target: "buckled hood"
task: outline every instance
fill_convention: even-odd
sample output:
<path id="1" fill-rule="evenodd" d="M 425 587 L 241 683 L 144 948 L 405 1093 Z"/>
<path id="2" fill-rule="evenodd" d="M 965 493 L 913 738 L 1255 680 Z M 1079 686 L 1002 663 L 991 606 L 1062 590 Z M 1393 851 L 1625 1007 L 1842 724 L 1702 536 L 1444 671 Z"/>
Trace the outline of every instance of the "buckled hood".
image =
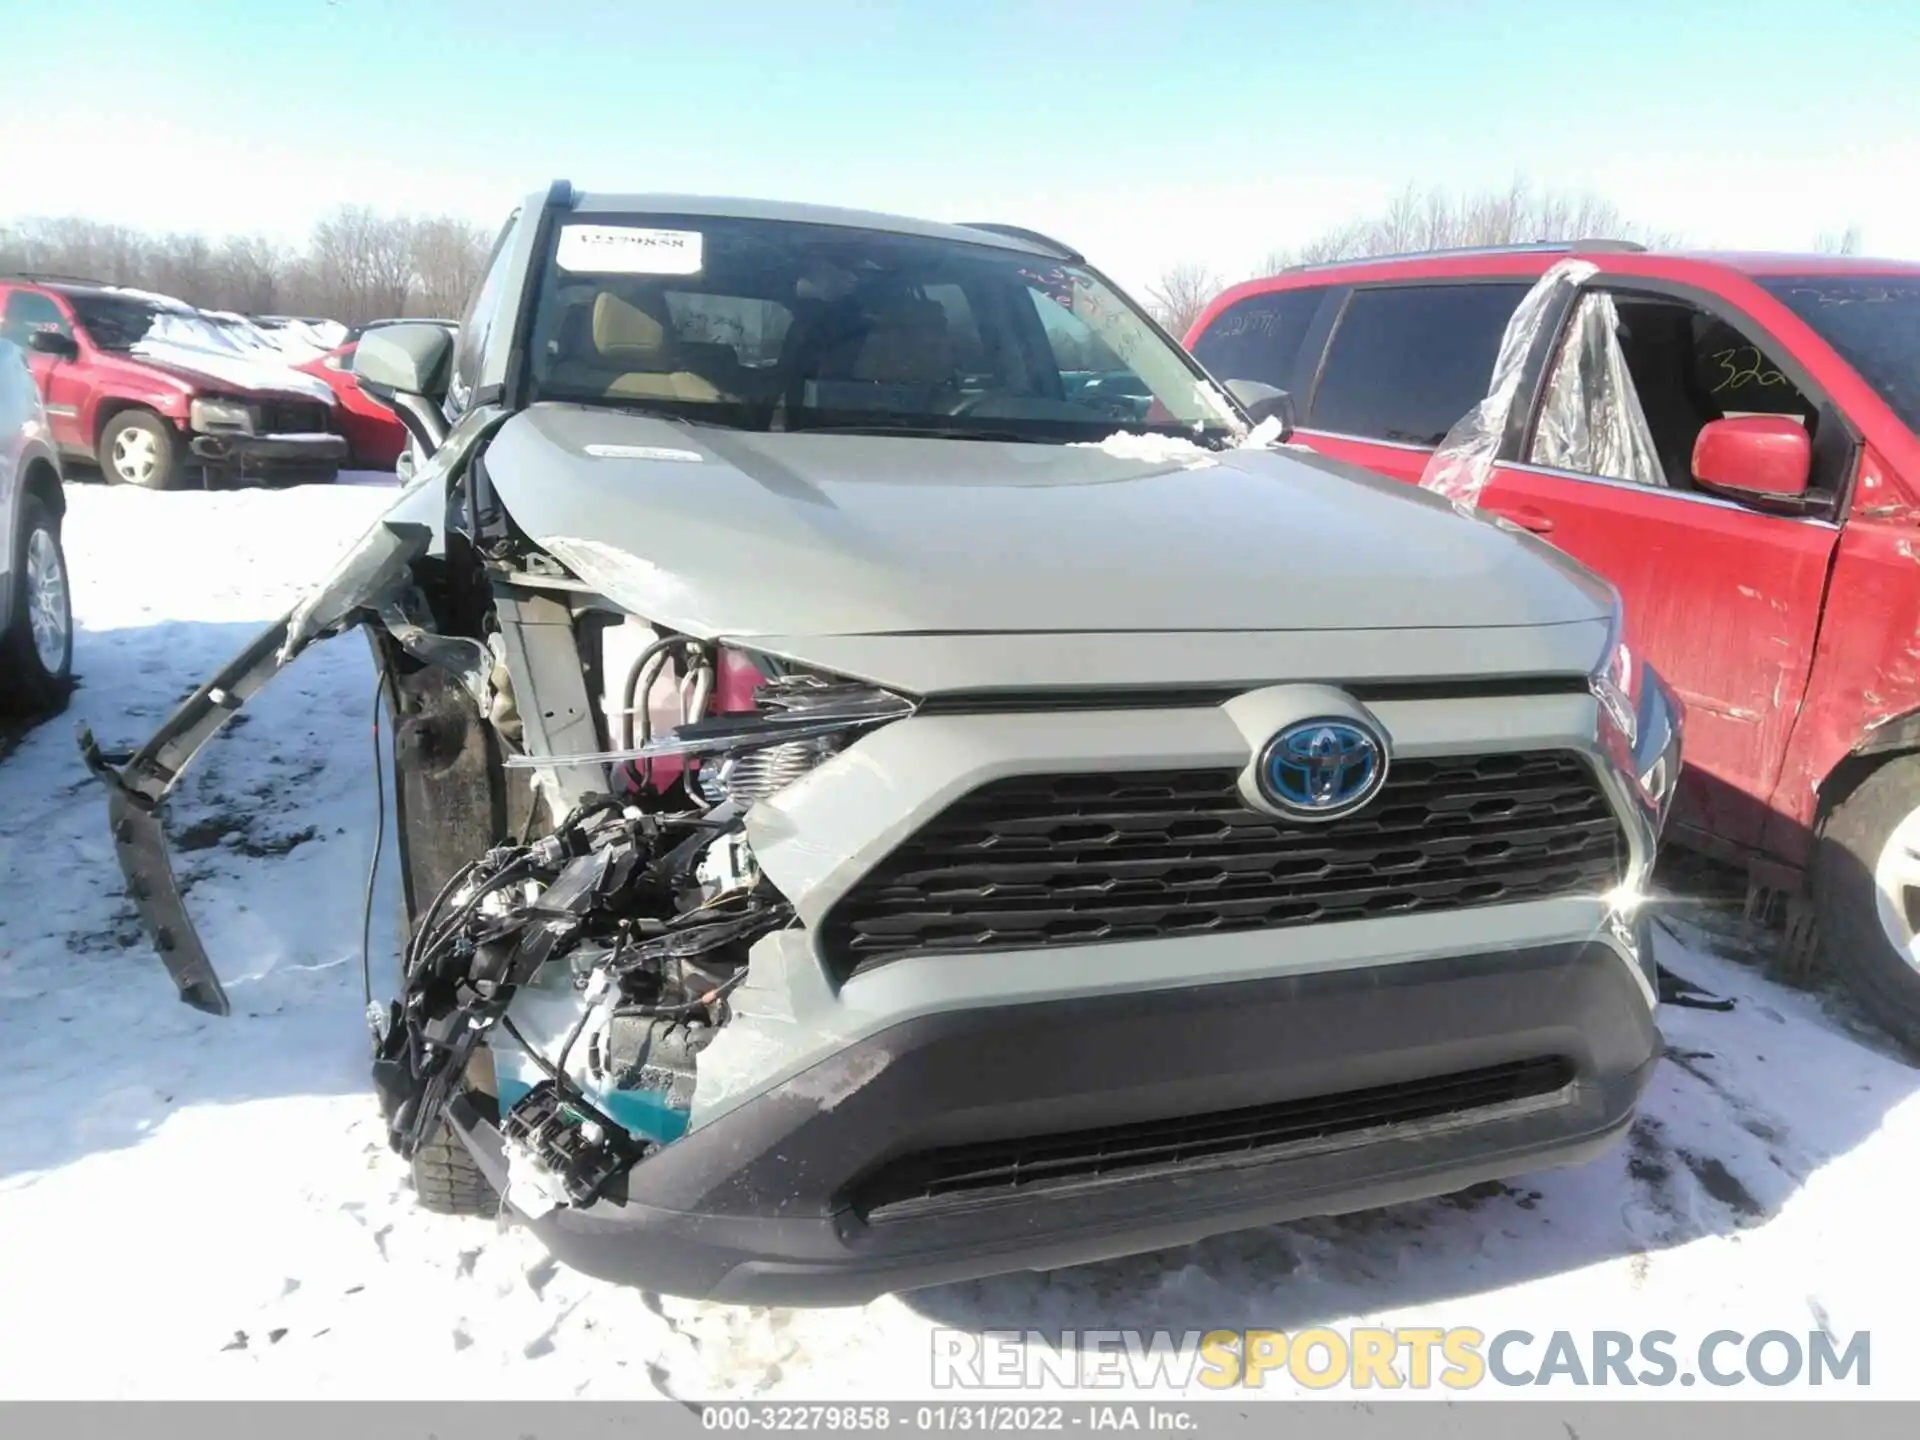
<path id="1" fill-rule="evenodd" d="M 1246 449 L 1137 459 L 1096 446 L 724 430 L 599 409 L 543 404 L 511 418 L 493 439 L 486 461 L 490 481 L 521 530 L 635 613 L 692 633 L 731 637 L 1131 632 L 1257 632 L 1533 626 L 1595 619 L 1612 612 L 1609 587 L 1553 551 L 1414 489 L 1285 449 Z"/>

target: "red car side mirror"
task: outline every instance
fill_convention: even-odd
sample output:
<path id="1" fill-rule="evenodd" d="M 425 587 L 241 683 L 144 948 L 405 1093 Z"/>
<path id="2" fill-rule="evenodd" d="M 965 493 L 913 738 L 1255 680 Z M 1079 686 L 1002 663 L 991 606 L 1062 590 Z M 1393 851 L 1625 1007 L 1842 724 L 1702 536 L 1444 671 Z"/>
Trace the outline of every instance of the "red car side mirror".
<path id="1" fill-rule="evenodd" d="M 1708 423 L 1698 434 L 1692 457 L 1693 478 L 1702 489 L 1739 498 L 1763 500 L 1795 500 L 1806 495 L 1811 471 L 1811 441 L 1805 425 L 1784 416 L 1757 415 L 1728 418 Z"/>

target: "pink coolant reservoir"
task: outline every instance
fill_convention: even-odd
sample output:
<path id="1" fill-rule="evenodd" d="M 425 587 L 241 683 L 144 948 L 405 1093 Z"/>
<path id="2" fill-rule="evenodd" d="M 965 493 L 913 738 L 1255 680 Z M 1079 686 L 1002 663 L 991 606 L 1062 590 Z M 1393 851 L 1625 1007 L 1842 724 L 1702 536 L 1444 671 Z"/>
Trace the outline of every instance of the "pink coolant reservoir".
<path id="1" fill-rule="evenodd" d="M 765 677 L 749 657 L 730 649 L 720 649 L 716 658 L 713 690 L 705 710 L 710 715 L 748 713 L 756 708 L 757 692 Z M 692 681 L 677 679 L 669 669 L 654 684 L 646 700 L 653 736 L 657 737 L 684 723 L 692 693 Z M 699 762 L 678 756 L 662 756 L 624 764 L 621 772 L 629 792 L 665 792 L 689 767 L 697 769 Z"/>

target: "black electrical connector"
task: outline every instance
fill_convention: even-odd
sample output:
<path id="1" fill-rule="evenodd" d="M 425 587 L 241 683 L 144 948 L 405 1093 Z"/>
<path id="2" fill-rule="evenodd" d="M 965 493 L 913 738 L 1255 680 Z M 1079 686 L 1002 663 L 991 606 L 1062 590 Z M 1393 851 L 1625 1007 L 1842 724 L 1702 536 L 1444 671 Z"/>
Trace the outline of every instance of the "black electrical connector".
<path id="1" fill-rule="evenodd" d="M 571 1206 L 591 1205 L 642 1156 L 642 1150 L 623 1129 L 591 1114 L 566 1097 L 551 1080 L 537 1083 L 503 1118 L 501 1130 L 505 1143 L 522 1148 L 562 1183 Z"/>

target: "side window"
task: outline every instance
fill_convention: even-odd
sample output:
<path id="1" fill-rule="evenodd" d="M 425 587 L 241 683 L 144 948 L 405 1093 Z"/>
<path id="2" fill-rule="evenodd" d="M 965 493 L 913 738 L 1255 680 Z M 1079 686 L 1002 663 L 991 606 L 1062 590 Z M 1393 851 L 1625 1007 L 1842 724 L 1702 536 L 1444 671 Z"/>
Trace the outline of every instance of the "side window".
<path id="1" fill-rule="evenodd" d="M 466 409 L 477 383 L 489 336 L 497 318 L 518 219 L 517 214 L 509 219 L 496 241 L 484 274 L 462 315 L 457 336 L 446 404 L 448 415 L 456 415 Z"/>
<path id="2" fill-rule="evenodd" d="M 1294 390 L 1300 351 L 1327 289 L 1323 287 L 1271 291 L 1246 297 L 1219 313 L 1192 345 L 1192 353 L 1209 372 L 1220 380 L 1251 380 L 1282 389 Z"/>
<path id="3" fill-rule="evenodd" d="M 1530 286 L 1524 284 L 1454 283 L 1450 284 L 1357 289 L 1350 298 L 1336 328 L 1305 426 L 1323 431 L 1420 446 L 1437 445 L 1455 422 L 1485 397 L 1505 326 Z"/>
<path id="4" fill-rule="evenodd" d="M 1840 464 L 1847 458 L 1821 442 L 1819 405 L 1797 387 L 1766 352 L 1730 321 L 1683 301 L 1628 292 L 1588 292 L 1576 308 L 1550 374 L 1528 452 L 1533 464 L 1679 490 L 1692 490 L 1692 452 L 1701 428 L 1713 421 L 1739 415 L 1763 414 L 1789 417 L 1808 429 L 1820 470 L 1824 458 Z"/>
<path id="5" fill-rule="evenodd" d="M 45 294 L 17 288 L 7 295 L 4 308 L 0 313 L 0 336 L 25 349 L 32 334 L 39 331 L 52 331 L 71 338 L 71 328 L 55 301 Z"/>

